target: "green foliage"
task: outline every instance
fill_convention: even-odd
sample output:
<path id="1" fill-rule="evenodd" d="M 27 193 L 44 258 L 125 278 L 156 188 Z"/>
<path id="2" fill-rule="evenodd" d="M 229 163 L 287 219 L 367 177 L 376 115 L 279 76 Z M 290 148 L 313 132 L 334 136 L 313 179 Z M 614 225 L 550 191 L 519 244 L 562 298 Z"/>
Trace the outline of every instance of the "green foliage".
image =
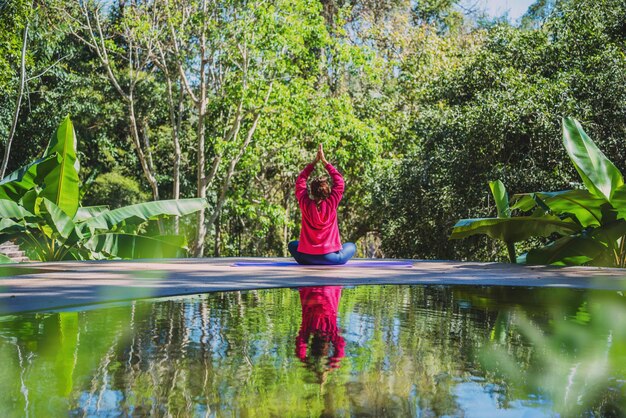
<path id="1" fill-rule="evenodd" d="M 556 233 L 559 238 L 540 248 L 532 249 L 520 259 L 527 264 L 579 265 L 588 264 L 623 267 L 626 263 L 626 207 L 622 195 L 625 189 L 622 174 L 604 155 L 587 135 L 578 121 L 567 117 L 563 122 L 563 143 L 573 164 L 583 180 L 586 190 L 572 190 L 549 193 L 533 193 L 514 196 L 518 203 L 513 207 L 525 211 L 533 211 L 533 216 L 519 216 L 502 219 L 467 219 L 459 221 L 453 228 L 451 238 L 463 238 L 476 234 L 483 234 L 508 242 L 523 241 L 533 236 L 546 237 Z M 504 201 L 502 187 L 492 186 L 499 213 L 503 211 Z M 537 228 L 538 224 L 550 227 Z M 510 230 L 503 228 L 511 224 Z M 500 194 L 499 200 L 496 191 Z M 505 209 L 508 209 L 508 200 Z"/>
<path id="2" fill-rule="evenodd" d="M 18 241 L 31 257 L 43 261 L 75 259 L 178 257 L 184 253 L 184 240 L 172 237 L 146 237 L 139 234 L 141 223 L 167 216 L 180 216 L 196 212 L 208 206 L 204 199 L 188 199 L 142 203 L 111 210 L 106 207 L 79 208 L 78 161 L 76 157 L 76 139 L 70 119 L 66 117 L 48 146 L 45 156 L 37 162 L 17 171 L 0 182 L 0 190 L 4 191 L 4 198 L 0 198 L 0 242 L 13 239 Z M 9 192 L 14 200 L 8 200 Z"/>
<path id="3" fill-rule="evenodd" d="M 50 200 L 37 194 L 35 198 L 34 214 L 23 210 L 11 217 L 4 218 L 0 227 L 0 241 L 17 240 L 32 258 L 42 261 L 130 258 L 149 258 L 178 257 L 185 254 L 185 241 L 180 237 L 147 237 L 140 234 L 142 221 L 159 219 L 165 216 L 181 216 L 196 212 L 206 207 L 206 201 L 202 199 L 185 199 L 143 203 L 113 210 L 86 208 L 78 212 L 76 217 L 71 218 Z M 156 208 L 153 203 L 160 204 Z"/>
<path id="4" fill-rule="evenodd" d="M 561 235 L 574 232 L 578 229 L 578 225 L 571 221 L 564 221 L 555 216 L 539 216 L 535 217 L 531 216 L 525 217 L 518 216 L 510 218 L 500 218 L 466 219 L 460 220 L 454 227 L 450 237 L 452 239 L 462 239 L 477 234 L 484 234 L 507 243 L 513 243 L 526 240 L 534 236 L 547 237 L 555 233 L 561 234 Z"/>
<path id="5" fill-rule="evenodd" d="M 139 184 L 134 178 L 125 176 L 116 171 L 98 175 L 95 179 L 88 187 L 83 202 L 87 205 L 91 206 L 101 204 L 105 204 L 112 208 L 117 208 L 138 203 L 146 200 L 149 196 L 141 190 Z"/>
<path id="6" fill-rule="evenodd" d="M 501 331 L 502 341 L 493 341 L 480 350 L 481 363 L 490 373 L 509 382 L 507 389 L 522 398 L 523 394 L 540 392 L 551 400 L 554 408 L 564 416 L 622 416 L 626 411 L 626 405 L 620 400 L 624 391 L 610 388 L 610 381 L 623 373 L 620 359 L 626 352 L 626 336 L 622 328 L 614 325 L 626 318 L 626 311 L 621 297 L 616 294 L 598 292 L 589 296 L 575 311 L 564 309 L 564 301 L 554 297 L 547 301 L 545 309 L 551 319 L 544 322 L 524 309 L 515 308 L 506 310 L 505 326 Z M 522 353 L 509 338 L 513 335 L 522 336 L 525 343 L 533 347 L 532 354 Z"/>
<path id="7" fill-rule="evenodd" d="M 421 24 L 427 24 L 435 26 L 442 34 L 446 31 L 455 30 L 462 24 L 464 17 L 455 7 L 456 3 L 454 0 L 423 0 L 416 3 L 413 10 L 414 19 Z"/>
<path id="8" fill-rule="evenodd" d="M 0 264 L 6 264 L 15 263 L 15 261 L 9 257 L 4 254 L 0 254 Z"/>
<path id="9" fill-rule="evenodd" d="M 577 205 L 575 212 L 565 212 L 563 207 L 544 205 L 548 211 L 563 217 L 568 216 L 576 219 L 580 227 L 580 232 L 573 236 L 565 236 L 542 248 L 530 250 L 526 257 L 526 262 L 532 264 L 591 264 L 623 267 L 626 263 L 626 208 L 623 194 L 625 189 L 622 174 L 602 153 L 584 131 L 578 121 L 568 118 L 563 120 L 563 143 L 587 190 L 596 199 L 592 205 L 586 195 L 580 202 L 572 198 L 573 203 Z M 576 211 L 583 212 L 583 222 L 591 213 L 599 225 L 584 225 L 575 215 Z"/>
<path id="10" fill-rule="evenodd" d="M 26 21 L 31 18 L 32 12 L 32 1 L 26 0 L 13 0 L 0 3 L 0 94 L 4 95 L 10 91 L 16 70 L 13 69 L 19 67 L 19 59 L 21 52 L 23 37 L 23 31 Z"/>
<path id="11" fill-rule="evenodd" d="M 512 208 L 525 212 L 532 210 L 535 206 L 540 205 L 543 209 L 548 208 L 554 213 L 572 214 L 582 227 L 595 226 L 600 225 L 602 213 L 601 212 L 601 205 L 606 202 L 603 197 L 598 197 L 583 189 L 575 189 L 566 191 L 552 192 L 539 192 L 524 194 L 519 194 L 515 196 L 516 201 Z"/>
<path id="12" fill-rule="evenodd" d="M 85 249 L 89 250 L 93 254 L 101 255 L 105 258 L 140 259 L 151 258 L 170 258 L 183 256 L 184 253 L 182 245 L 175 244 L 177 240 L 173 241 L 166 239 L 154 238 L 135 234 L 115 233 L 100 233 L 90 237 L 88 241 L 83 244 Z"/>
<path id="13" fill-rule="evenodd" d="M 77 210 L 79 203 L 78 171 L 79 167 L 76 151 L 76 139 L 72 123 L 67 115 L 51 140 L 42 157 L 27 165 L 18 169 L 4 178 L 0 182 L 0 197 L 17 201 L 23 198 L 31 191 L 39 187 L 41 195 L 61 208 L 68 216 L 73 217 Z"/>
<path id="14" fill-rule="evenodd" d="M 447 235 L 458 219 L 489 217 L 493 212 L 493 203 L 484 186 L 489 180 L 499 177 L 513 194 L 531 190 L 564 190 L 580 186 L 576 173 L 559 142 L 559 119 L 561 115 L 573 115 L 584 121 L 589 132 L 616 167 L 626 167 L 626 154 L 622 145 L 625 133 L 626 63 L 623 30 L 626 13 L 626 5 L 620 1 L 567 0 L 558 2 L 546 22 L 537 29 L 526 29 L 500 24 L 485 30 L 475 30 L 462 37 L 428 42 L 429 47 L 402 62 L 398 103 L 409 118 L 396 132 L 399 157 L 378 179 L 384 186 L 377 187 L 371 208 L 373 227 L 381 234 L 384 253 L 388 256 L 445 259 L 504 259 L 504 248 L 479 237 L 457 242 L 445 242 L 440 238 Z M 520 243 L 517 249 L 527 249 L 536 243 Z"/>
<path id="15" fill-rule="evenodd" d="M 490 181 L 489 184 L 492 194 L 494 198 L 498 214 L 498 218 L 511 218 L 511 210 L 509 204 L 508 194 L 504 185 L 500 180 L 495 181 Z"/>

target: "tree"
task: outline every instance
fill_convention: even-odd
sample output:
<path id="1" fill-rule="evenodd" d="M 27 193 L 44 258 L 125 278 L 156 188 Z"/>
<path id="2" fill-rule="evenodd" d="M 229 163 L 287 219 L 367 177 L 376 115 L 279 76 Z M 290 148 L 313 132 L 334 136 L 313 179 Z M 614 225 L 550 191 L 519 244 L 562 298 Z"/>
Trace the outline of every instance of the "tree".
<path id="1" fill-rule="evenodd" d="M 148 66 L 155 47 L 152 38 L 142 43 L 138 40 L 145 35 L 145 28 L 138 25 L 133 12 L 135 8 L 133 3 L 127 9 L 124 2 L 119 2 L 114 10 L 118 12 L 117 17 L 104 1 L 93 0 L 77 3 L 71 7 L 63 1 L 56 9 L 65 17 L 72 34 L 97 54 L 111 84 L 126 106 L 128 113 L 128 122 L 133 143 L 145 177 L 151 188 L 154 201 L 159 199 L 159 189 L 148 129 L 147 120 L 136 114 L 137 102 L 137 90 L 140 84 L 145 81 L 150 71 Z M 122 45 L 116 44 L 115 39 L 119 37 L 124 41 Z"/>

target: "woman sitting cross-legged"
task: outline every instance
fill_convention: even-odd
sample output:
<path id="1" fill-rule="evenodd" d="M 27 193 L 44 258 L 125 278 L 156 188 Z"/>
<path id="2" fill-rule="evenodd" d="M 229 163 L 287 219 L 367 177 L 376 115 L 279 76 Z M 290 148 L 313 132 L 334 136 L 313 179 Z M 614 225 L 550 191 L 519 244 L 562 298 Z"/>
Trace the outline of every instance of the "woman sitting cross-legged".
<path id="1" fill-rule="evenodd" d="M 321 143 L 315 160 L 304 168 L 297 178 L 295 192 L 301 212 L 301 229 L 299 241 L 291 241 L 287 247 L 292 255 L 299 264 L 316 265 L 332 265 L 345 264 L 354 254 L 357 247 L 352 243 L 341 244 L 337 219 L 337 207 L 343 195 L 344 187 L 344 180 L 340 173 L 325 159 Z M 310 186 L 311 199 L 307 190 L 307 180 L 319 160 L 323 163 L 333 182 L 332 189 L 326 177 L 317 177 L 312 180 Z"/>

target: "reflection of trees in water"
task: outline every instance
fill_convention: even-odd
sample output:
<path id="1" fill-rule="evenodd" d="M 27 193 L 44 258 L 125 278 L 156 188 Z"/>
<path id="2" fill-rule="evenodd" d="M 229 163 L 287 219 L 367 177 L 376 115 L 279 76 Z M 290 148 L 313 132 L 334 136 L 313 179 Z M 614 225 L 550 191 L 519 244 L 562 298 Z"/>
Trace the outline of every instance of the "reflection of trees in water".
<path id="1" fill-rule="evenodd" d="M 339 368 L 325 377 L 324 389 L 294 354 L 294 341 L 300 327 L 301 309 L 297 291 L 287 289 L 241 293 L 236 292 L 197 297 L 182 301 L 138 302 L 131 305 L 79 312 L 27 315 L 0 322 L 0 360 L 7 371 L 0 381 L 0 412 L 1 416 L 45 415 L 70 409 L 79 414 L 110 410 L 125 414 L 178 415 L 231 414 L 264 416 L 369 414 L 379 416 L 415 415 L 417 406 L 426 415 L 460 415 L 453 391 L 457 381 L 480 375 L 503 386 L 503 370 L 484 372 L 475 355 L 487 342 L 506 352 L 519 373 L 547 372 L 560 376 L 555 370 L 546 368 L 541 356 L 548 352 L 541 344 L 567 341 L 554 318 L 572 317 L 584 322 L 585 292 L 562 290 L 537 290 L 461 287 L 457 288 L 388 286 L 344 289 L 337 319 L 347 346 Z M 534 382 L 507 376 L 507 393 L 498 395 L 503 407 L 511 399 L 525 399 L 537 390 Z M 608 358 L 611 365 L 626 353 L 624 333 L 614 332 Z M 602 315 L 590 308 L 586 314 L 592 318 L 579 327 L 601 334 L 612 324 L 593 319 Z M 522 320 L 543 332 L 544 341 L 529 341 Z M 564 357 L 563 365 L 586 361 L 584 356 Z M 597 338 L 597 345 L 606 347 L 606 339 Z M 604 390 L 604 402 L 614 403 Z M 563 351 L 551 346 L 557 358 Z M 557 309 L 546 314 L 547 304 Z M 615 372 L 623 377 L 623 368 Z"/>
<path id="2" fill-rule="evenodd" d="M 458 415 L 457 406 L 451 390 L 455 378 L 467 376 L 472 368 L 472 350 L 477 341 L 482 340 L 487 332 L 490 314 L 486 312 L 471 312 L 461 309 L 455 302 L 454 294 L 447 288 L 389 287 L 382 291 L 371 290 L 352 300 L 353 306 L 343 306 L 344 313 L 352 312 L 346 318 L 348 324 L 351 316 L 359 316 L 365 321 L 371 321 L 373 332 L 367 345 L 359 349 L 359 356 L 351 359 L 357 369 L 368 371 L 348 383 L 355 411 L 360 413 L 371 411 L 375 415 L 416 415 L 416 405 L 425 414 L 445 415 Z"/>

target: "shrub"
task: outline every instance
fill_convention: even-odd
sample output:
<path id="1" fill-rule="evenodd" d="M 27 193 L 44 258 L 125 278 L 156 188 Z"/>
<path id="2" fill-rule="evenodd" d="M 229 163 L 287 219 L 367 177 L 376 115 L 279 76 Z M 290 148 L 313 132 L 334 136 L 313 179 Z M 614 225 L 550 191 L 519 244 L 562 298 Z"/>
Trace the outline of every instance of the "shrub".
<path id="1" fill-rule="evenodd" d="M 115 171 L 99 175 L 88 189 L 84 197 L 83 201 L 85 205 L 100 205 L 105 204 L 112 208 L 117 208 L 142 202 L 149 199 L 149 195 L 141 190 L 138 182 Z"/>

